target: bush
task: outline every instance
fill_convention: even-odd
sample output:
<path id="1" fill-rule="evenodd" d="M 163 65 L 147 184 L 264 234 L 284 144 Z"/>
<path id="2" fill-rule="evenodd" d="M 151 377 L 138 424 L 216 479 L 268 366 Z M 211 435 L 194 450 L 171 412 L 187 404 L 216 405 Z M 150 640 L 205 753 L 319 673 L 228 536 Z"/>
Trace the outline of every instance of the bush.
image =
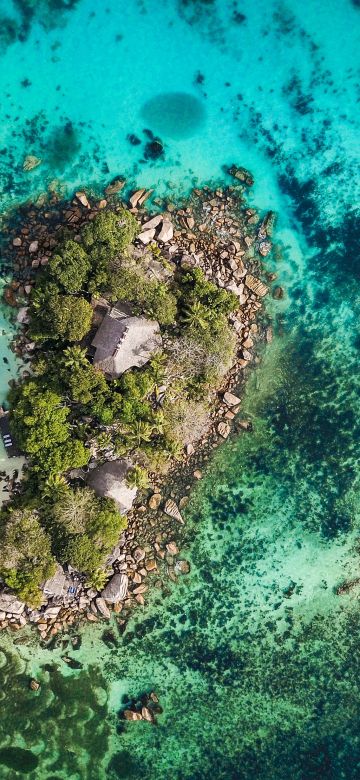
<path id="1" fill-rule="evenodd" d="M 77 365 L 69 366 L 63 365 L 60 369 L 60 377 L 65 393 L 70 396 L 71 400 L 85 405 L 89 403 L 94 399 L 99 402 L 100 397 L 108 394 L 108 388 L 106 380 L 102 372 L 88 362 L 83 365 Z"/>
<path id="2" fill-rule="evenodd" d="M 83 298 L 77 298 L 70 296 L 58 296 L 52 300 L 49 312 L 50 318 L 52 322 L 52 327 L 55 338 L 59 338 L 65 341 L 80 341 L 90 329 L 92 320 L 92 306 Z"/>
<path id="3" fill-rule="evenodd" d="M 228 324 L 224 316 L 220 316 L 211 326 L 204 329 L 192 327 L 186 329 L 179 339 L 173 340 L 169 348 L 170 356 L 167 370 L 169 379 L 173 382 L 179 381 L 183 383 L 183 387 L 195 398 L 198 394 L 202 396 L 204 392 L 204 386 L 211 386 L 217 383 L 235 361 L 236 347 L 236 337 L 233 330 Z"/>
<path id="4" fill-rule="evenodd" d="M 15 404 L 11 416 L 11 424 L 16 440 L 25 453 L 32 457 L 34 471 L 40 472 L 42 475 L 59 474 L 72 468 L 77 468 L 86 464 L 91 454 L 78 439 L 72 439 L 70 425 L 68 419 L 70 410 L 63 405 L 63 400 L 60 395 L 32 380 L 21 385 L 14 394 Z"/>
<path id="5" fill-rule="evenodd" d="M 128 472 L 126 480 L 129 487 L 133 488 L 137 488 L 141 490 L 148 488 L 149 482 L 147 471 L 139 465 L 135 465 Z"/>
<path id="6" fill-rule="evenodd" d="M 40 584 L 55 572 L 55 563 L 51 553 L 50 538 L 41 526 L 36 512 L 29 509 L 20 509 L 11 511 L 2 511 L 0 518 L 0 573 L 6 584 L 23 600 L 37 607 L 41 602 L 41 593 L 39 589 Z"/>
<path id="7" fill-rule="evenodd" d="M 57 552 L 62 561 L 71 563 L 74 567 L 89 574 L 95 572 L 102 564 L 106 555 L 110 552 L 118 541 L 121 532 L 126 526 L 126 520 L 118 511 L 115 503 L 112 499 L 98 498 L 93 491 L 88 488 L 81 488 L 76 490 L 71 490 L 58 502 L 54 504 L 52 512 L 52 533 Z"/>
<path id="8" fill-rule="evenodd" d="M 166 283 L 148 279 L 143 273 L 140 268 L 136 269 L 123 267 L 119 269 L 114 273 L 111 285 L 112 297 L 117 300 L 122 300 L 134 304 L 134 310 L 138 313 L 143 313 L 152 318 L 157 320 L 161 325 L 168 325 L 173 323 L 176 319 L 177 307 L 177 300 L 175 296 L 171 291 Z"/>
<path id="9" fill-rule="evenodd" d="M 55 284 L 50 282 L 47 286 L 44 278 L 33 295 L 30 313 L 31 320 L 30 331 L 32 338 L 68 341 L 80 341 L 90 329 L 92 320 L 92 307 L 84 298 L 60 294 Z"/>
<path id="10" fill-rule="evenodd" d="M 65 292 L 75 293 L 84 288 L 90 269 L 90 261 L 88 256 L 82 247 L 76 242 L 72 240 L 68 240 L 62 246 L 59 254 L 55 254 L 50 260 L 48 267 L 48 272 L 54 279 L 58 283 L 64 288 Z"/>
<path id="11" fill-rule="evenodd" d="M 19 445 L 27 454 L 38 455 L 42 451 L 51 449 L 55 446 L 63 443 L 68 440 L 70 434 L 68 420 L 69 410 L 63 404 L 61 396 L 48 389 L 44 389 L 35 381 L 28 381 L 18 388 L 16 403 L 11 415 L 12 426 L 15 437 Z"/>
<path id="12" fill-rule="evenodd" d="M 85 226 L 82 232 L 82 241 L 86 249 L 95 250 L 106 249 L 109 261 L 118 254 L 124 252 L 135 237 L 139 229 L 138 223 L 133 215 L 125 209 L 121 209 L 119 212 L 105 211 L 99 212 L 94 219 Z"/>
<path id="13" fill-rule="evenodd" d="M 202 270 L 197 267 L 183 274 L 180 279 L 180 295 L 181 305 L 183 309 L 187 309 L 197 302 L 201 304 L 205 311 L 207 309 L 206 317 L 209 322 L 214 322 L 219 315 L 224 315 L 228 316 L 231 312 L 237 309 L 239 305 L 238 300 L 235 294 L 226 290 L 219 288 L 212 282 L 207 280 Z"/>

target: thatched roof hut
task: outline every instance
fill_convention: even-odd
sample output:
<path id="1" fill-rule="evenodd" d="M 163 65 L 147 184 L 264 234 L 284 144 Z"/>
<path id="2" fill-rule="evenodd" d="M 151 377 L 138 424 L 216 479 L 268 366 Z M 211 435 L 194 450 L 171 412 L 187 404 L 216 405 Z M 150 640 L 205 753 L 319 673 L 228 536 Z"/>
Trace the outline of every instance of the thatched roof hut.
<path id="1" fill-rule="evenodd" d="M 149 360 L 154 352 L 161 347 L 162 341 L 158 322 L 141 317 L 132 316 L 127 306 L 116 306 L 109 312 L 105 316 L 92 342 L 92 346 L 95 347 L 94 364 L 110 377 L 118 377 L 129 368 L 142 366 Z"/>
<path id="2" fill-rule="evenodd" d="M 131 509 L 134 500 L 137 492 L 137 488 L 131 488 L 127 485 L 126 478 L 128 472 L 132 465 L 128 460 L 122 459 L 113 461 L 109 461 L 101 465 L 90 471 L 87 480 L 88 485 L 93 489 L 98 496 L 110 498 L 114 499 L 121 513 L 125 513 Z"/>

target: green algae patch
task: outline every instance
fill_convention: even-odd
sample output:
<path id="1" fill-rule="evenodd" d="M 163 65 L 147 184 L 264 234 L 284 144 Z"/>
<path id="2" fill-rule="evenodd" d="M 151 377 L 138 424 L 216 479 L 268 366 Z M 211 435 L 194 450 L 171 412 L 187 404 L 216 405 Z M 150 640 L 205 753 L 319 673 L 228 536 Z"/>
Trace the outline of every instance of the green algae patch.
<path id="1" fill-rule="evenodd" d="M 23 774 L 28 774 L 34 771 L 38 765 L 38 759 L 30 750 L 14 747 L 0 748 L 0 764 Z"/>

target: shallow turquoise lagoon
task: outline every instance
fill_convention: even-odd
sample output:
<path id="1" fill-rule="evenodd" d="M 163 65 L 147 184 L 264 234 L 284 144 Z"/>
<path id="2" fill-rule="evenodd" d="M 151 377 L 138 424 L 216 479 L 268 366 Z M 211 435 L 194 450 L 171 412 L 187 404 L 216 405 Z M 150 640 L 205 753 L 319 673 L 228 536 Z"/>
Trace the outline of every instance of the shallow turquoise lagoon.
<path id="1" fill-rule="evenodd" d="M 95 780 L 140 777 L 151 780 L 354 780 L 360 776 L 359 603 L 356 591 L 340 597 L 334 592 L 341 582 L 359 577 L 359 289 L 358 64 L 360 13 L 358 0 L 257 1 L 175 0 L 128 2 L 2 0 L 0 4 L 1 86 L 0 170 L 3 210 L 54 185 L 66 192 L 88 184 L 97 189 L 114 176 L 124 174 L 129 182 L 177 194 L 211 179 L 224 180 L 224 166 L 237 162 L 253 170 L 256 181 L 251 198 L 260 208 L 278 211 L 277 254 L 271 262 L 287 292 L 283 302 L 269 302 L 275 336 L 248 382 L 243 412 L 253 419 L 253 434 L 242 434 L 221 447 L 194 495 L 187 516 L 187 555 L 192 563 L 192 571 L 166 598 L 155 595 L 111 648 L 104 642 L 103 627 L 85 631 L 78 657 L 83 670 L 70 671 L 61 660 L 62 650 L 42 651 L 26 635 L 3 639 L 0 674 L 0 777 L 9 780 L 26 776 L 33 780 Z M 154 687 L 165 709 L 156 729 L 145 723 L 122 725 L 116 717 L 124 695 L 136 695 Z M 42 159 L 37 169 L 25 174 L 22 166 L 27 153 Z M 36 673 L 42 680 L 41 692 L 35 695 L 27 689 L 28 676 Z M 10 326 L 5 316 L 1 346 L 5 353 Z M 10 372 L 4 370 L 1 389 L 4 394 Z"/>

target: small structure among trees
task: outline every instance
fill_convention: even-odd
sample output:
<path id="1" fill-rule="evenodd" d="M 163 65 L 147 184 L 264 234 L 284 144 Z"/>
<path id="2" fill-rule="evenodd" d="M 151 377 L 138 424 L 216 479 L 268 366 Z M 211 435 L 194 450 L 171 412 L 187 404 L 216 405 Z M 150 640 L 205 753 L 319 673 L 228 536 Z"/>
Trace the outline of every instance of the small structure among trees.
<path id="1" fill-rule="evenodd" d="M 118 377 L 130 368 L 142 366 L 149 361 L 153 353 L 161 348 L 162 340 L 158 322 L 139 316 L 133 316 L 129 311 L 129 307 L 123 307 L 116 305 L 105 316 L 92 342 L 92 346 L 95 347 L 94 364 L 108 376 L 112 378 Z"/>

